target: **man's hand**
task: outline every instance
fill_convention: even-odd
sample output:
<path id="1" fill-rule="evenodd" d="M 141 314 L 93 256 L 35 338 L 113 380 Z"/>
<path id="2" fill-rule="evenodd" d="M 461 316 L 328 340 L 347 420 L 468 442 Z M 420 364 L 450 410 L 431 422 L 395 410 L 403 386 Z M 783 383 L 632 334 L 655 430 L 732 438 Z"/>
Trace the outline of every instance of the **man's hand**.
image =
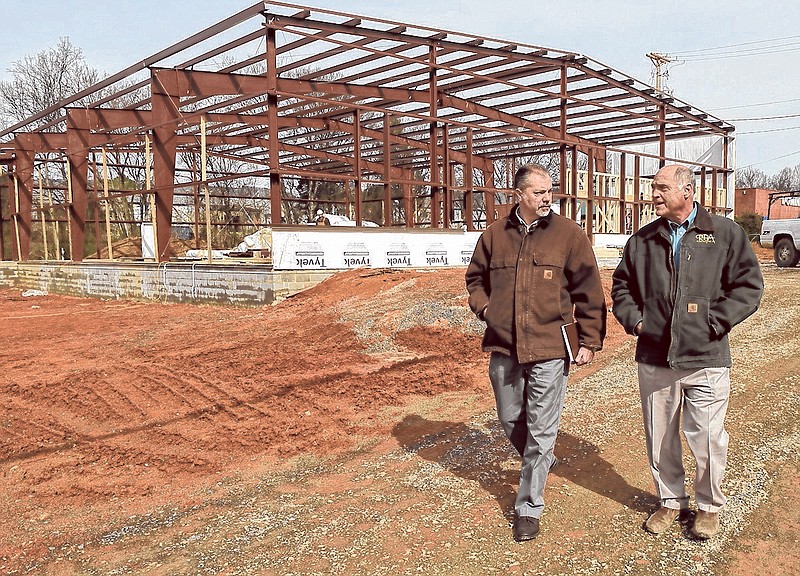
<path id="1" fill-rule="evenodd" d="M 642 321 L 639 321 L 635 327 L 634 328 L 634 332 L 633 330 L 634 335 L 638 336 L 641 334 L 642 330 Z"/>
<path id="2" fill-rule="evenodd" d="M 575 364 L 580 366 L 586 364 L 590 363 L 593 359 L 594 353 L 591 349 L 581 346 L 575 358 Z"/>

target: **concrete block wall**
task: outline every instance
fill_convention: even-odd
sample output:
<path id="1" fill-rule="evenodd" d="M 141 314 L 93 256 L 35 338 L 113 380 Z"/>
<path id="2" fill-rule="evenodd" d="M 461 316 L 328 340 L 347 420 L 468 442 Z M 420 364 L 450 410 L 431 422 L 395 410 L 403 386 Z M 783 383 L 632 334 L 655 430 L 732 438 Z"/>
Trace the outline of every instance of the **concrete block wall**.
<path id="1" fill-rule="evenodd" d="M 255 306 L 269 304 L 311 287 L 332 275 L 336 271 L 274 271 L 268 266 L 248 265 L 183 263 L 65 262 L 0 262 L 0 287 L 38 290 L 74 296 L 119 299 L 157 300 L 164 302 L 181 302 Z"/>

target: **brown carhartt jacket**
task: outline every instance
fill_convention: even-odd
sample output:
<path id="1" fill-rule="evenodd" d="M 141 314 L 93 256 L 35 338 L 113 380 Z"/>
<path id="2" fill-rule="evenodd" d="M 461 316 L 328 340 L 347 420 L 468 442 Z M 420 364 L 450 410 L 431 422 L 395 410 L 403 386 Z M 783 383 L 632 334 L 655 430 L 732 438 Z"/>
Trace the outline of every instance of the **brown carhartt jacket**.
<path id="1" fill-rule="evenodd" d="M 583 230 L 574 222 L 552 212 L 546 217 L 541 218 L 528 229 L 518 218 L 516 205 L 509 216 L 492 224 L 480 237 L 466 272 L 466 281 L 470 307 L 486 324 L 482 346 L 484 351 L 495 351 L 508 355 L 515 353 L 520 363 L 533 362 L 568 357 L 561 332 L 561 325 L 577 319 L 581 344 L 593 350 L 600 350 L 605 335 L 607 314 L 602 285 L 593 250 Z"/>

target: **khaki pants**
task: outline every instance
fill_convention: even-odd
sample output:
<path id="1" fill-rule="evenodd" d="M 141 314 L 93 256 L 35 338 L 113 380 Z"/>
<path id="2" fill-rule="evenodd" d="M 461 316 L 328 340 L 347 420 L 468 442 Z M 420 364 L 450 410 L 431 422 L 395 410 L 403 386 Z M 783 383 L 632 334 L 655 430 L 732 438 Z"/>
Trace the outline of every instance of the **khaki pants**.
<path id="1" fill-rule="evenodd" d="M 648 456 L 657 493 L 662 506 L 669 508 L 686 508 L 689 500 L 686 492 L 680 433 L 681 426 L 688 445 L 696 461 L 695 498 L 699 509 L 708 512 L 717 512 L 725 503 L 726 499 L 720 488 L 726 465 L 729 434 L 723 429 L 730 391 L 730 368 L 712 368 L 677 370 L 640 363 L 638 367 L 639 383 Z"/>

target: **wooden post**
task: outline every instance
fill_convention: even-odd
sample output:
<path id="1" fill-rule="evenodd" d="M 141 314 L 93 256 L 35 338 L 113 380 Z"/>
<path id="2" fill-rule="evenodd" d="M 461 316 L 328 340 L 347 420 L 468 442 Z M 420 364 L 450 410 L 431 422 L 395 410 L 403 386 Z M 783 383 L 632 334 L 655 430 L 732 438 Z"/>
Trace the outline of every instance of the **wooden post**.
<path id="1" fill-rule="evenodd" d="M 2 203 L 0 200 L 0 260 L 5 260 L 5 251 L 4 232 L 5 230 L 3 216 Z M 4 172 L 2 163 L 0 165 L 0 181 Z M 0 198 L 2 198 L 2 190 L 3 186 L 0 186 Z M 9 194 L 10 196 L 10 189 Z"/>
<path id="2" fill-rule="evenodd" d="M 49 254 L 47 237 L 46 232 L 46 223 L 44 211 L 43 190 L 42 174 L 41 170 L 38 170 L 39 186 L 39 208 L 42 231 L 44 254 L 44 259 L 49 261 Z"/>
<path id="3" fill-rule="evenodd" d="M 17 255 L 17 259 L 21 261 L 22 257 L 19 220 L 19 213 L 20 207 L 19 192 L 18 177 L 15 170 L 14 177 L 14 193 L 15 203 L 14 222 L 16 243 Z"/>
<path id="4" fill-rule="evenodd" d="M 100 259 L 101 256 L 100 251 L 100 229 L 99 220 L 100 200 L 98 190 L 99 173 L 97 167 L 96 158 L 96 154 L 93 150 L 92 155 L 93 185 L 92 187 L 94 198 L 94 225 L 96 249 L 95 255 L 96 259 Z"/>
<path id="5" fill-rule="evenodd" d="M 194 248 L 199 250 L 199 236 L 200 232 L 199 225 L 200 212 L 199 201 L 199 186 L 197 183 L 197 158 L 196 154 L 193 150 L 191 154 L 192 160 L 192 178 L 193 184 L 192 188 L 193 192 L 194 216 Z"/>
<path id="6" fill-rule="evenodd" d="M 60 261 L 61 257 L 60 236 L 59 234 L 60 230 L 59 222 L 57 214 L 53 213 L 53 226 L 55 238 L 55 259 Z M 52 190 L 48 190 L 48 197 L 49 203 L 52 208 L 53 201 Z"/>
<path id="7" fill-rule="evenodd" d="M 206 124 L 205 117 L 201 115 L 201 180 L 204 191 L 205 203 L 207 254 L 207 260 L 210 265 L 212 262 L 212 249 L 211 242 L 212 238 L 211 229 L 210 195 L 207 183 L 207 164 L 206 135 Z"/>
<path id="8" fill-rule="evenodd" d="M 149 201 L 153 231 L 152 237 L 154 250 L 154 259 L 157 263 L 159 259 L 157 240 L 157 227 L 156 208 L 155 195 L 151 193 L 151 169 L 150 140 L 149 135 L 145 135 L 145 157 L 146 171 L 145 188 Z"/>
<path id="9" fill-rule="evenodd" d="M 113 253 L 110 219 L 110 208 L 108 182 L 108 174 L 107 159 L 105 147 L 102 147 L 103 184 L 105 209 L 105 221 L 108 256 L 110 260 L 114 260 Z"/>

